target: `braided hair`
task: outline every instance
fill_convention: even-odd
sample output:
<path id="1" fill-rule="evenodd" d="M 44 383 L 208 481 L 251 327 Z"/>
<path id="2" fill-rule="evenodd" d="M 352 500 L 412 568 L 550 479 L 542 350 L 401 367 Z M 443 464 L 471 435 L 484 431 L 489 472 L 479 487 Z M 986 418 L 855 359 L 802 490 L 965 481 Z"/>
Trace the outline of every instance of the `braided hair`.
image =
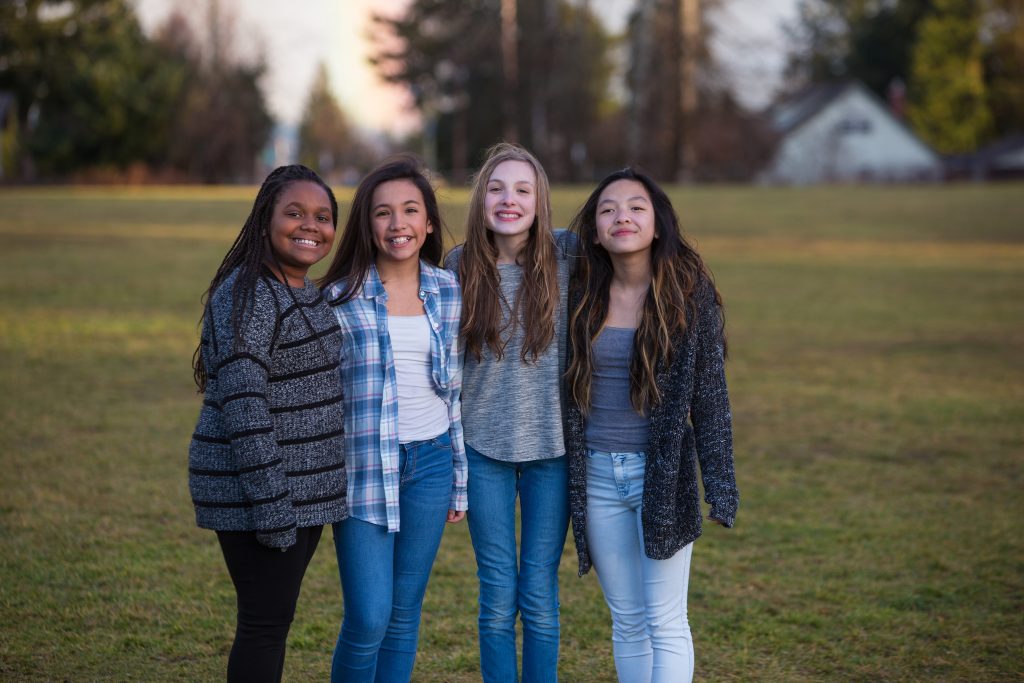
<path id="1" fill-rule="evenodd" d="M 290 184 L 301 181 L 315 183 L 325 191 L 330 201 L 332 221 L 337 228 L 338 205 L 333 192 L 317 173 L 304 165 L 296 164 L 278 167 L 269 174 L 260 187 L 250 213 L 234 242 L 223 259 L 203 297 L 203 313 L 199 322 L 200 328 L 209 315 L 210 299 L 218 287 L 237 269 L 238 273 L 232 288 L 232 309 L 231 326 L 233 338 L 237 344 L 245 315 L 253 309 L 255 289 L 265 263 L 271 261 L 281 276 L 282 281 L 287 282 L 276 254 L 270 245 L 269 234 L 275 206 L 280 195 Z M 194 379 L 200 393 L 206 390 L 207 371 L 202 358 L 202 340 L 193 355 Z M 295 303 L 295 296 L 290 287 L 286 287 Z M 212 340 L 216 346 L 216 334 Z"/>

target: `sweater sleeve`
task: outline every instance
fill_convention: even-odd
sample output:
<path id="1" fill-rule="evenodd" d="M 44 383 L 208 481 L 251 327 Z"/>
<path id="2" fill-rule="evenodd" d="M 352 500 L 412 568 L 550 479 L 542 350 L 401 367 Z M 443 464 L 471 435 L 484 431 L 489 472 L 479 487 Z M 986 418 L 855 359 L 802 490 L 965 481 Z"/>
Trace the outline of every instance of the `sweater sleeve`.
<path id="1" fill-rule="evenodd" d="M 443 267 L 455 275 L 456 280 L 458 281 L 460 277 L 459 269 L 461 253 L 465 245 L 461 244 L 454 247 L 449 251 L 444 260 Z"/>
<path id="2" fill-rule="evenodd" d="M 218 365 L 217 372 L 226 429 L 231 445 L 231 454 L 243 491 L 251 506 L 259 542 L 268 547 L 287 548 L 296 543 L 296 519 L 292 506 L 290 490 L 276 438 L 267 395 L 271 363 L 272 342 L 278 322 L 277 307 L 267 284 L 261 281 L 256 286 L 252 311 L 244 317 L 239 339 L 232 345 Z"/>
<path id="3" fill-rule="evenodd" d="M 734 470 L 731 414 L 724 367 L 724 323 L 721 309 L 715 299 L 713 285 L 705 280 L 696 293 L 697 313 L 694 391 L 691 401 L 691 416 L 706 501 L 711 507 L 710 516 L 728 527 L 733 526 L 739 499 Z"/>

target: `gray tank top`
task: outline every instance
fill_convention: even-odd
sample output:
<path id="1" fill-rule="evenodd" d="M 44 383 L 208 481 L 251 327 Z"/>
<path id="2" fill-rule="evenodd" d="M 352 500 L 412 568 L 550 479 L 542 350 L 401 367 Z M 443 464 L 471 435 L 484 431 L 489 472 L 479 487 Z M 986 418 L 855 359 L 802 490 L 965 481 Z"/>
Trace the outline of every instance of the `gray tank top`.
<path id="1" fill-rule="evenodd" d="M 649 418 L 638 414 L 631 405 L 629 367 L 632 354 L 635 329 L 631 329 L 606 326 L 601 332 L 594 344 L 594 366 L 591 391 L 591 407 L 585 429 L 586 446 L 591 449 L 612 452 L 633 452 L 646 450 L 648 446 Z"/>

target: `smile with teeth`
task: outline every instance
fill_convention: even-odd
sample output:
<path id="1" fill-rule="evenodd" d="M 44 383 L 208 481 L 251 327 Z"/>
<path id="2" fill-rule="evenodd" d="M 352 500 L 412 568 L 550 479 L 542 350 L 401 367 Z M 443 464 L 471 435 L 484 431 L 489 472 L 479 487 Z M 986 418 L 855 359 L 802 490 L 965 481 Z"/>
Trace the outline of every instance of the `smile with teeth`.
<path id="1" fill-rule="evenodd" d="M 412 238 L 408 236 L 400 236 L 398 237 L 391 238 L 387 241 L 394 246 L 402 246 L 408 243 Z"/>
<path id="2" fill-rule="evenodd" d="M 294 242 L 302 246 L 313 247 L 317 247 L 320 243 L 312 239 L 300 238 L 293 238 Z"/>
<path id="3" fill-rule="evenodd" d="M 498 219 L 510 220 L 514 220 L 520 218 L 521 214 L 514 212 L 508 212 L 501 211 L 497 212 Z"/>

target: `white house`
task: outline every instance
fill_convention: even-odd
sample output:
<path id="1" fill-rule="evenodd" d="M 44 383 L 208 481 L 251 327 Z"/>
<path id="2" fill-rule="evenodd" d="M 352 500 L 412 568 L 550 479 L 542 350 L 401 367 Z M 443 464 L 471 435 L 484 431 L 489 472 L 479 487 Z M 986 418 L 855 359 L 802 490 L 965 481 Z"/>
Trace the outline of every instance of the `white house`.
<path id="1" fill-rule="evenodd" d="M 773 158 L 759 177 L 763 182 L 786 184 L 809 184 L 831 182 L 874 181 L 917 181 L 940 179 L 943 171 L 941 158 L 892 113 L 883 101 L 858 81 L 814 86 L 795 96 L 777 104 L 768 111 L 769 122 L 778 136 L 778 144 Z"/>

